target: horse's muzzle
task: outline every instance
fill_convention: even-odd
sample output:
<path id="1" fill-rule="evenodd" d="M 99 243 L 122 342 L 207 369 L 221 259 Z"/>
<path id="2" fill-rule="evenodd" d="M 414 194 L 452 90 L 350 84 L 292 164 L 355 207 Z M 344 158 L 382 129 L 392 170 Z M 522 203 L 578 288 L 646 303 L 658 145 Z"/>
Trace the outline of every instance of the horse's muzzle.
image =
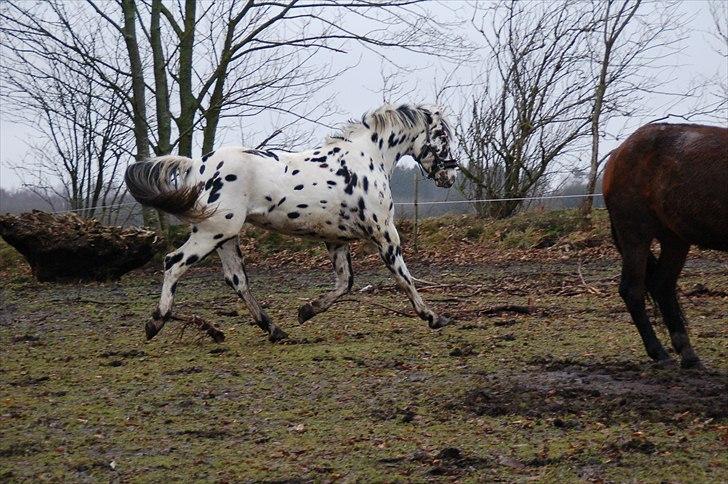
<path id="1" fill-rule="evenodd" d="M 445 188 L 450 188 L 454 184 L 456 177 L 454 173 L 449 173 L 450 170 L 443 170 L 438 172 L 435 176 L 435 183 L 438 187 Z"/>

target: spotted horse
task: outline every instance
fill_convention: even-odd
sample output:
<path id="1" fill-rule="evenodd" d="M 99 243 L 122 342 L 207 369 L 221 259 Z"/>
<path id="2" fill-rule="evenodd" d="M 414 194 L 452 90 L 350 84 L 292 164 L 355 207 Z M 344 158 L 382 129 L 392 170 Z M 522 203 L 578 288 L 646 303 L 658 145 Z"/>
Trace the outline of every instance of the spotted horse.
<path id="1" fill-rule="evenodd" d="M 165 156 L 131 164 L 126 171 L 125 180 L 131 194 L 141 203 L 177 216 L 192 224 L 190 237 L 182 246 L 164 257 L 165 274 L 160 301 L 145 329 L 148 340 L 156 335 L 170 316 L 177 282 L 188 268 L 217 249 L 222 263 L 225 280 L 244 301 L 256 323 L 274 342 L 286 338 L 286 333 L 273 323 L 251 293 L 237 236 L 245 222 L 280 233 L 324 241 L 335 271 L 336 281 L 334 289 L 301 306 L 298 311 L 298 320 L 302 323 L 325 311 L 340 297 L 351 290 L 353 279 L 349 242 L 363 240 L 376 247 L 382 259 L 410 300 L 417 314 L 432 328 L 441 328 L 449 322 L 447 317 L 435 313 L 423 301 L 404 262 L 398 233 L 394 223 L 394 207 L 389 182 L 394 166 L 405 155 L 412 156 L 431 179 L 440 187 L 451 187 L 457 174 L 457 164 L 450 153 L 451 129 L 439 107 L 427 105 L 385 105 L 364 115 L 359 122 L 350 121 L 337 135 L 327 137 L 322 147 L 297 152 L 226 147 L 207 154 L 198 160 L 177 156 Z"/>

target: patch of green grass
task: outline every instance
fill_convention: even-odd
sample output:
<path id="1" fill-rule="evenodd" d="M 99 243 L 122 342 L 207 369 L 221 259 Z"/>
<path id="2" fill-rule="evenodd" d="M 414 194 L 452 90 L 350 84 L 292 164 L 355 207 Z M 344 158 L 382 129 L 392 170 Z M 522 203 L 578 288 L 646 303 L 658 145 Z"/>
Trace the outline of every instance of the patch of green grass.
<path id="1" fill-rule="evenodd" d="M 0 270 L 9 268 L 25 262 L 22 255 L 18 252 L 11 246 L 0 237 Z"/>
<path id="2" fill-rule="evenodd" d="M 563 210 L 542 212 L 536 211 L 520 213 L 510 218 L 501 220 L 479 218 L 472 215 L 452 215 L 423 219 L 419 222 L 418 233 L 420 247 L 437 247 L 447 251 L 463 240 L 475 242 L 494 249 L 524 249 L 549 247 L 559 242 L 572 242 L 589 246 L 604 244 L 611 244 L 608 215 L 605 210 L 594 210 L 591 226 L 584 228 L 577 210 Z M 398 227 L 406 243 L 410 240 L 413 228 L 411 220 L 399 220 Z"/>

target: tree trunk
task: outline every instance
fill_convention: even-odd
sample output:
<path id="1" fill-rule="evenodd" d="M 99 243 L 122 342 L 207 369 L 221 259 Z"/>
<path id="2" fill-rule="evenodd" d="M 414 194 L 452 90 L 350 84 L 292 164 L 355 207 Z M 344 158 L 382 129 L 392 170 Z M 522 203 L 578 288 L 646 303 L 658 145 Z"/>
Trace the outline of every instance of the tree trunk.
<path id="1" fill-rule="evenodd" d="M 157 120 L 157 132 L 158 136 L 157 155 L 165 155 L 170 153 L 171 149 L 171 114 L 169 108 L 169 92 L 168 88 L 164 54 L 162 45 L 160 21 L 162 4 L 162 0 L 153 0 L 151 11 L 150 30 L 150 40 L 153 56 L 153 68 L 155 84 L 155 96 Z"/>
<path id="2" fill-rule="evenodd" d="M 180 138 L 178 154 L 182 156 L 191 157 L 192 153 L 195 113 L 197 108 L 196 99 L 192 92 L 192 62 L 194 42 L 194 34 L 196 22 L 196 0 L 186 0 L 185 7 L 184 29 L 180 37 L 179 80 L 180 115 L 177 122 Z"/>
<path id="3" fill-rule="evenodd" d="M 595 190 L 599 166 L 599 128 L 604 96 L 606 91 L 606 79 L 610 56 L 611 44 L 605 45 L 605 55 L 603 59 L 598 82 L 595 90 L 594 105 L 591 118 L 591 144 L 590 167 L 587 183 L 587 187 L 586 196 L 582 202 L 580 209 L 580 216 L 582 225 L 587 226 L 591 225 L 591 213 L 593 205 L 593 195 Z"/>
<path id="4" fill-rule="evenodd" d="M 136 27 L 135 23 L 136 11 L 134 0 L 122 0 L 121 5 L 124 17 L 124 38 L 129 58 L 132 80 L 132 102 L 134 133 L 137 153 L 135 159 L 141 160 L 149 158 L 149 142 L 145 98 L 145 90 L 143 68 L 136 35 Z M 142 207 L 144 225 L 158 231 L 163 231 L 163 215 L 157 211 L 146 207 Z"/>
<path id="5" fill-rule="evenodd" d="M 625 0 L 616 15 L 613 27 L 610 32 L 610 14 L 613 1 L 609 0 L 606 4 L 605 16 L 603 20 L 604 30 L 604 51 L 601 63 L 599 77 L 595 88 L 594 103 L 591 118 L 591 137 L 592 143 L 590 161 L 590 169 L 587 182 L 587 194 L 580 207 L 581 224 L 587 226 L 591 225 L 591 215 L 599 168 L 601 161 L 599 157 L 599 129 L 607 87 L 607 78 L 611 65 L 612 51 L 617 39 L 631 20 L 641 4 L 641 0 L 636 0 L 627 11 L 629 3 Z"/>
<path id="6" fill-rule="evenodd" d="M 205 153 L 212 151 L 214 147 L 216 132 L 223 103 L 223 95 L 225 79 L 232 53 L 234 32 L 237 21 L 239 21 L 239 16 L 235 19 L 231 19 L 228 24 L 226 35 L 220 57 L 220 61 L 215 73 L 215 81 L 208 108 L 205 114 L 205 125 L 203 133 L 203 141 L 202 152 Z"/>

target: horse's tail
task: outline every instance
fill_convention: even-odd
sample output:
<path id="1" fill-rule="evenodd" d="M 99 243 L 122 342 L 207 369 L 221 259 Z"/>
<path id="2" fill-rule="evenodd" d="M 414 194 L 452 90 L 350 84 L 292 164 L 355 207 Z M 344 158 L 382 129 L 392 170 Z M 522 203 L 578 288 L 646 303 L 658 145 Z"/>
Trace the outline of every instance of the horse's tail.
<path id="1" fill-rule="evenodd" d="M 614 224 L 613 224 L 610 219 L 610 228 L 613 241 L 615 246 L 620 254 L 622 253 L 621 245 L 620 245 L 617 233 L 614 227 Z"/>
<path id="2" fill-rule="evenodd" d="M 181 219 L 190 222 L 199 222 L 210 217 L 215 211 L 197 203 L 200 194 L 203 188 L 203 184 L 186 185 L 185 180 L 193 167 L 194 160 L 186 157 L 170 155 L 134 163 L 128 166 L 125 175 L 125 182 L 131 195 L 141 204 L 155 208 L 176 216 Z"/>

